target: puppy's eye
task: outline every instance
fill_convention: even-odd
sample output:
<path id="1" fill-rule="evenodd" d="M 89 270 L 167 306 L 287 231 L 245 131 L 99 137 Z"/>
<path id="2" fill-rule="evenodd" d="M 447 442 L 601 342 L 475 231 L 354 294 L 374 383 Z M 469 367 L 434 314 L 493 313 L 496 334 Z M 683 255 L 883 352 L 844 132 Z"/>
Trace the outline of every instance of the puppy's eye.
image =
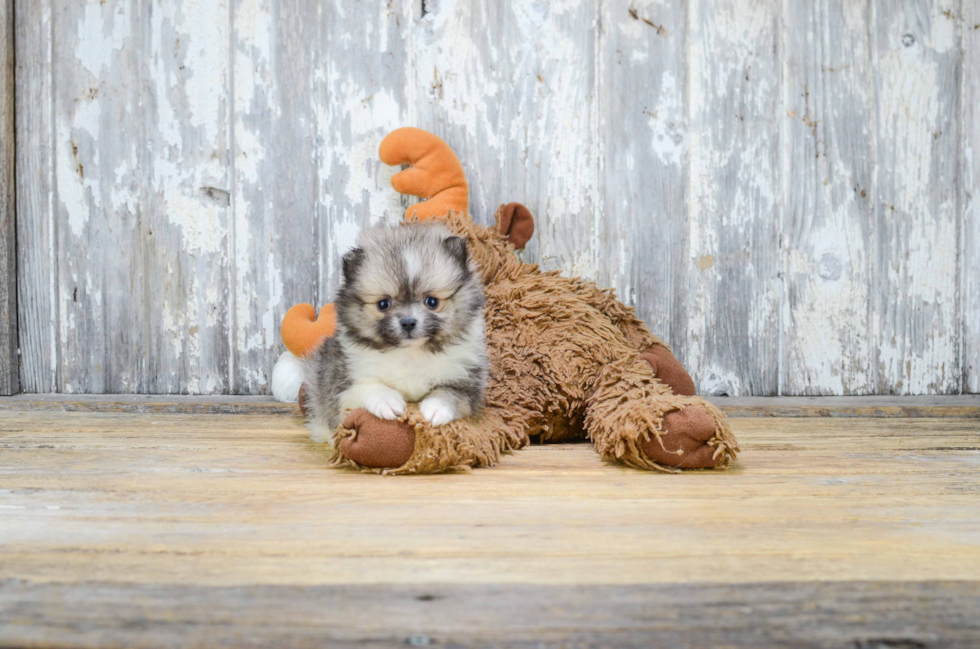
<path id="1" fill-rule="evenodd" d="M 424 302 L 427 307 L 434 310 L 434 309 L 438 308 L 439 304 L 439 298 L 431 296 L 426 297 Z"/>
<path id="2" fill-rule="evenodd" d="M 378 310 L 383 312 L 389 309 L 390 305 L 390 300 L 386 298 L 378 301 L 377 306 Z"/>

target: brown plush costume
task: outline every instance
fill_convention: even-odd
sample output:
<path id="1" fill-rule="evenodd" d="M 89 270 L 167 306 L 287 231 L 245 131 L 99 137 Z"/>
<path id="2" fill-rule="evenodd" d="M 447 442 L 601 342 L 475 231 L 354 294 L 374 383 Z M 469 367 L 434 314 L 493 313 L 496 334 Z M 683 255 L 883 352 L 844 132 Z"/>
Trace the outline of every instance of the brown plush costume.
<path id="1" fill-rule="evenodd" d="M 521 248 L 533 231 L 533 219 L 527 209 L 515 202 L 499 208 L 495 227 L 476 225 L 467 214 L 467 184 L 457 157 L 441 139 L 420 129 L 402 128 L 387 136 L 380 147 L 381 160 L 390 165 L 412 165 L 391 179 L 396 190 L 429 199 L 408 208 L 407 219 L 440 218 L 453 231 L 468 240 L 470 253 L 480 266 L 486 290 L 486 337 L 491 367 L 486 406 L 481 415 L 435 427 L 424 420 L 413 403 L 399 421 L 384 421 L 363 410 L 352 411 L 334 437 L 333 463 L 390 473 L 431 473 L 459 468 L 492 466 L 503 451 L 525 447 L 532 438 L 553 442 L 588 437 L 602 456 L 637 468 L 670 471 L 681 468 L 718 468 L 734 458 L 738 446 L 721 411 L 696 396 L 693 381 L 667 347 L 609 290 L 520 261 L 514 254 L 515 245 Z M 311 305 L 297 305 L 283 322 L 283 337 L 293 353 L 302 356 L 333 330 L 332 312 L 314 323 Z"/>

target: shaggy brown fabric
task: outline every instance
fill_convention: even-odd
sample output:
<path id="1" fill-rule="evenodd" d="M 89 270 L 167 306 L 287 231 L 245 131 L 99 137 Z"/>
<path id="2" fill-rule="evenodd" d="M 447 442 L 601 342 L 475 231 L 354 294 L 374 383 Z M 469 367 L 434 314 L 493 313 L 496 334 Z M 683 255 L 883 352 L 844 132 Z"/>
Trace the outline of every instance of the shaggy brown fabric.
<path id="1" fill-rule="evenodd" d="M 678 467 L 724 466 L 739 450 L 722 412 L 698 397 L 673 394 L 669 385 L 656 379 L 652 366 L 639 355 L 653 346 L 665 346 L 636 316 L 634 310 L 615 299 L 613 292 L 577 278 L 568 278 L 519 260 L 497 226 L 486 228 L 476 224 L 464 214 L 450 214 L 444 219 L 449 229 L 468 239 L 470 252 L 481 268 L 487 296 L 486 326 L 491 372 L 483 414 L 434 428 L 423 420 L 416 407 L 411 407 L 401 421 L 415 431 L 414 450 L 406 461 L 385 470 L 389 473 L 425 473 L 494 465 L 501 452 L 526 446 L 531 435 L 545 442 L 588 437 L 602 456 L 638 468 L 672 472 Z M 351 443 L 344 441 L 356 431 L 343 427 L 331 459 L 338 464 L 368 466 L 347 453 Z M 678 431 L 669 430 L 667 414 L 692 409 L 687 417 L 675 417 Z M 373 427 L 366 418 L 356 434 L 366 442 Z M 711 432 L 705 430 L 705 414 L 713 423 Z M 711 463 L 704 463 L 707 453 L 710 448 Z"/>
<path id="2" fill-rule="evenodd" d="M 695 383 L 687 371 L 666 346 L 655 345 L 641 352 L 641 358 L 649 363 L 656 377 L 670 387 L 674 394 L 693 397 L 696 393 Z"/>

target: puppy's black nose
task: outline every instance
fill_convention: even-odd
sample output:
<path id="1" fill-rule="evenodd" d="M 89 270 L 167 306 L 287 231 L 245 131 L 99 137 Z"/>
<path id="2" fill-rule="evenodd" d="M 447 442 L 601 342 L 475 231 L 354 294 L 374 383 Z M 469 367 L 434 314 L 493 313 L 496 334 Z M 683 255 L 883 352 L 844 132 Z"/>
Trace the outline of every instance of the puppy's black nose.
<path id="1" fill-rule="evenodd" d="M 417 319 L 410 317 L 404 317 L 400 319 L 400 325 L 405 333 L 410 333 L 416 328 L 417 324 Z"/>

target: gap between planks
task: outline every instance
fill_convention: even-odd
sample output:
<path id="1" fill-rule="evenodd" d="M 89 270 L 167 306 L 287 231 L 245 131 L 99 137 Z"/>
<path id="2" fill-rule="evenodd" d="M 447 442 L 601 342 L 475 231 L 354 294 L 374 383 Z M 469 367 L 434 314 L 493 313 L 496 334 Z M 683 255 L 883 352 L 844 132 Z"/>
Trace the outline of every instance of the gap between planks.
<path id="1" fill-rule="evenodd" d="M 980 419 L 980 394 L 954 396 L 872 396 L 850 397 L 707 397 L 730 417 L 854 417 L 947 418 Z M 132 413 L 215 414 L 275 414 L 298 415 L 296 404 L 281 403 L 268 396 L 190 395 L 98 395 L 20 394 L 10 397 L 0 397 L 0 410 L 19 411 L 109 412 Z"/>

